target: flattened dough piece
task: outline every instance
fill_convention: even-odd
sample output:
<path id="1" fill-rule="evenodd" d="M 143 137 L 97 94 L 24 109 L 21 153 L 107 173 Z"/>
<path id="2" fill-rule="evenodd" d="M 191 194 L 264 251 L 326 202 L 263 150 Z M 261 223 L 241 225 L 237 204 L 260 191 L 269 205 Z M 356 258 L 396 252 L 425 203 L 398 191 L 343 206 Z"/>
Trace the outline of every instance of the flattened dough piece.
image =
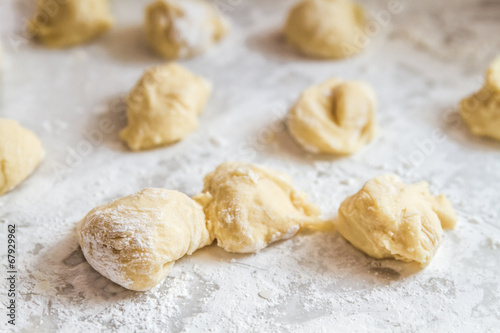
<path id="1" fill-rule="evenodd" d="M 202 207 L 192 199 L 177 191 L 162 189 L 146 189 L 135 194 L 124 197 L 107 204 L 95 208 L 87 214 L 77 227 L 77 235 L 83 252 L 90 265 L 108 279 L 128 289 L 142 291 L 151 289 L 165 278 L 176 260 L 191 254 L 198 249 L 210 244 L 212 240 L 207 229 Z"/>
<path id="2" fill-rule="evenodd" d="M 290 179 L 287 175 L 270 169 L 239 162 L 227 162 L 220 165 L 205 177 L 203 193 L 194 198 L 204 206 L 208 226 L 213 237 L 217 239 L 217 244 L 226 251 L 240 253 L 250 253 L 258 251 L 272 242 L 293 237 L 303 227 L 315 229 L 321 229 L 332 222 L 324 222 L 319 217 L 320 213 L 319 208 L 308 202 L 305 194 L 294 189 Z"/>
<path id="3" fill-rule="evenodd" d="M 365 45 L 360 43 L 366 21 L 363 8 L 358 4 L 350 0 L 306 0 L 299 3 L 290 10 L 285 26 L 285 34 L 289 43 L 305 54 L 315 57 L 336 59 L 345 58 L 358 53 L 362 51 Z"/>
<path id="4" fill-rule="evenodd" d="M 41 142 L 35 134 L 27 129 L 21 126 L 15 120 L 4 119 L 0 118 L 0 196 L 14 188 L 22 182 L 32 173 L 42 160 L 44 155 L 44 151 Z"/>
<path id="5" fill-rule="evenodd" d="M 173 59 L 188 58 L 199 54 L 205 51 L 216 42 L 223 38 L 226 34 L 229 28 L 228 22 L 219 12 L 213 4 L 205 0 L 158 0 L 147 7 L 145 22 L 147 40 L 153 50 L 166 59 Z"/>
<path id="6" fill-rule="evenodd" d="M 404 184 L 396 175 L 382 175 L 367 182 L 360 191 L 344 200 L 339 209 L 337 228 L 340 234 L 358 249 L 375 258 L 393 258 L 407 262 L 413 261 L 425 266 L 430 262 L 441 243 L 443 229 L 453 229 L 456 223 L 456 215 L 449 200 L 443 195 L 436 197 L 430 194 L 426 182 L 409 185 Z"/>
<path id="7" fill-rule="evenodd" d="M 487 73 L 485 83 L 482 89 L 478 92 L 462 100 L 460 104 L 460 113 L 473 134 L 481 136 L 486 136 L 500 141 L 500 57 L 498 57 L 491 65 Z"/>
<path id="8" fill-rule="evenodd" d="M 127 106 L 128 126 L 120 132 L 120 136 L 132 150 L 140 150 L 149 149 L 179 141 L 197 128 L 198 124 L 198 117 L 202 112 L 211 92 L 211 84 L 207 80 L 192 73 L 176 63 L 170 63 L 148 69 L 130 93 L 127 99 Z"/>
<path id="9" fill-rule="evenodd" d="M 113 23 L 109 7 L 109 0 L 66 0 L 62 1 L 46 0 L 38 0 L 37 12 L 28 24 L 28 28 L 34 36 L 44 44 L 50 47 L 68 47 L 85 43 L 97 37 L 110 28 Z"/>
<path id="10" fill-rule="evenodd" d="M 313 153 L 348 154 L 354 153 L 374 138 L 377 132 L 376 117 L 377 100 L 375 94 L 371 87 L 362 82 L 350 81 L 345 82 L 337 79 L 331 79 L 323 83 L 310 87 L 304 91 L 295 105 L 290 110 L 287 121 L 287 128 L 295 140 L 306 150 Z"/>

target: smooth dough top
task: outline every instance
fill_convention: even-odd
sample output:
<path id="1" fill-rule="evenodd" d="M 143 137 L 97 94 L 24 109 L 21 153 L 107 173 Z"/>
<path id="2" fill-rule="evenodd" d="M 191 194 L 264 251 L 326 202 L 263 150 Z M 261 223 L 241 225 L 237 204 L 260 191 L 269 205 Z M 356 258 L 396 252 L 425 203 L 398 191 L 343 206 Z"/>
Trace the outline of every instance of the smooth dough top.
<path id="1" fill-rule="evenodd" d="M 68 1 L 38 0 L 37 12 L 28 24 L 28 28 L 34 36 L 47 46 L 54 47 L 68 47 L 84 43 L 96 37 L 109 29 L 113 23 L 109 7 L 109 0 L 74 0 Z"/>
<path id="2" fill-rule="evenodd" d="M 294 189 L 290 179 L 287 175 L 270 169 L 239 162 L 226 162 L 219 166 L 205 177 L 203 193 L 194 198 L 204 206 L 209 229 L 219 246 L 230 252 L 245 253 L 255 252 L 265 247 L 272 242 L 292 237 L 303 227 L 318 229 L 324 228 L 326 223 L 319 218 L 320 213 L 319 208 L 308 202 L 305 194 Z"/>
<path id="3" fill-rule="evenodd" d="M 198 249 L 209 244 L 213 241 L 208 232 L 202 207 L 192 199 L 177 191 L 162 189 L 146 189 L 135 194 L 124 197 L 107 204 L 95 208 L 87 214 L 77 227 L 78 239 L 85 257 L 91 266 L 107 278 L 128 289 L 141 291 L 150 289 L 160 282 L 169 272 L 175 261 L 187 254 L 191 254 Z"/>
<path id="4" fill-rule="evenodd" d="M 294 138 L 305 150 L 314 153 L 351 154 L 357 151 L 374 138 L 377 132 L 376 117 L 377 98 L 371 87 L 362 82 L 352 81 L 345 82 L 338 79 L 331 79 L 323 83 L 306 89 L 292 108 L 289 113 L 286 126 Z"/>
<path id="5" fill-rule="evenodd" d="M 0 196 L 17 186 L 29 176 L 39 164 L 43 158 L 44 152 L 41 142 L 35 134 L 29 130 L 21 126 L 15 120 L 4 119 L 0 118 Z"/>
<path id="6" fill-rule="evenodd" d="M 462 100 L 460 104 L 460 113 L 472 132 L 477 135 L 489 137 L 500 141 L 500 56 L 490 66 L 487 73 L 485 83 L 481 90 L 473 95 Z"/>
<path id="7" fill-rule="evenodd" d="M 212 90 L 211 83 L 205 79 L 192 73 L 176 63 L 170 63 L 148 69 L 130 93 L 127 99 L 127 106 L 128 126 L 120 132 L 120 136 L 132 150 L 138 150 L 149 149 L 179 141 L 197 128 L 199 115 L 203 110 Z"/>
<path id="8" fill-rule="evenodd" d="M 160 55 L 167 59 L 171 59 L 188 58 L 199 54 L 205 51 L 213 44 L 225 36 L 229 29 L 229 22 L 224 18 L 213 4 L 205 0 L 157 0 L 146 8 L 146 31 L 147 39 L 151 47 Z"/>
<path id="9" fill-rule="evenodd" d="M 350 0 L 306 0 L 299 3 L 291 9 L 285 27 L 285 35 L 290 44 L 291 44 L 305 54 L 316 57 L 337 59 L 349 57 L 362 51 L 365 46 L 362 37 L 365 21 L 365 16 L 363 8 L 358 4 Z"/>
<path id="10" fill-rule="evenodd" d="M 339 210 L 337 228 L 340 234 L 356 247 L 372 257 L 379 258 L 393 258 L 407 262 L 414 261 L 423 265 L 427 265 L 434 255 L 440 244 L 443 230 L 454 228 L 456 221 L 456 215 L 449 200 L 443 195 L 435 197 L 429 193 L 428 186 L 426 182 L 409 185 L 404 184 L 396 175 L 383 175 L 368 181 L 359 192 L 347 198 L 341 205 Z"/>

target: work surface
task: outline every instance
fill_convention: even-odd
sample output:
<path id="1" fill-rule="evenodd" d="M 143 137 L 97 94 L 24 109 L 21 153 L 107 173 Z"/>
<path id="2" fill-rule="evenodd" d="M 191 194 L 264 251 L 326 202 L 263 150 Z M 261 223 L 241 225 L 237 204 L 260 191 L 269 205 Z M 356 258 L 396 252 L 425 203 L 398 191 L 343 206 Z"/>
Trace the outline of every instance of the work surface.
<path id="1" fill-rule="evenodd" d="M 496 331 L 500 325 L 500 143 L 472 136 L 455 113 L 459 100 L 481 87 L 486 67 L 500 51 L 500 1 L 405 1 L 402 13 L 383 16 L 369 39 L 367 52 L 346 61 L 319 61 L 300 56 L 286 44 L 280 33 L 287 11 L 294 2 L 254 0 L 222 1 L 233 24 L 231 35 L 208 53 L 181 64 L 214 82 L 214 92 L 197 131 L 176 145 L 144 152 L 131 152 L 118 140 L 118 132 L 126 123 L 123 98 L 148 66 L 163 63 L 146 48 L 141 25 L 145 1 L 122 0 L 112 2 L 117 23 L 110 32 L 90 45 L 64 50 L 49 50 L 19 38 L 25 21 L 34 11 L 34 1 L 6 1 L 0 4 L 1 33 L 4 51 L 2 71 L 0 117 L 12 118 L 36 132 L 45 146 L 46 158 L 34 174 L 18 188 L 0 198 L 2 267 L 6 262 L 7 224 L 16 224 L 18 245 L 17 328 L 21 331 L 51 331 L 72 332 L 117 331 L 332 331 L 400 331 L 471 332 Z M 177 262 L 163 284 L 148 292 L 131 292 L 112 283 L 91 268 L 82 256 L 75 235 L 75 224 L 93 207 L 147 187 L 163 187 L 194 195 L 201 190 L 203 176 L 225 160 L 238 160 L 266 165 L 290 174 L 297 188 L 305 191 L 321 208 L 326 219 L 335 219 L 340 202 L 374 176 L 395 172 L 406 182 L 428 181 L 433 194 L 446 193 L 460 217 L 456 229 L 445 233 L 442 245 L 432 263 L 425 270 L 394 260 L 373 260 L 352 247 L 337 232 L 303 233 L 251 255 L 229 254 L 213 245 Z M 353 157 L 335 158 L 305 154 L 288 135 L 282 123 L 286 113 L 303 89 L 331 77 L 366 80 L 378 93 L 380 134 L 377 139 Z M 362 1 L 374 13 L 387 9 L 387 1 Z M 5 268 L 1 268 L 2 305 L 5 301 Z M 2 310 L 0 330 L 10 329 Z M 102 124 L 112 124 L 113 131 L 102 131 Z"/>

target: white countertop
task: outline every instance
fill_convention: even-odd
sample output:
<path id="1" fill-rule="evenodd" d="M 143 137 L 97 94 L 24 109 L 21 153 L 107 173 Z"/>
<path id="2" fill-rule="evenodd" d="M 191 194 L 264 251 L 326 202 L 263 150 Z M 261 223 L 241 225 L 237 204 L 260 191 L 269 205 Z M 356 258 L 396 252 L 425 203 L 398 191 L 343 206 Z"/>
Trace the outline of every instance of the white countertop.
<path id="1" fill-rule="evenodd" d="M 219 1 L 234 6 L 228 13 L 233 23 L 231 35 L 205 55 L 181 63 L 214 82 L 214 94 L 200 120 L 200 128 L 179 144 L 146 152 L 130 153 L 117 138 L 118 130 L 125 125 L 123 98 L 147 67 L 162 62 L 146 48 L 141 31 L 142 11 L 147 1 L 119 0 L 112 3 L 117 23 L 110 32 L 92 44 L 67 50 L 49 50 L 17 37 L 34 9 L 34 1 L 5 0 L 0 5 L 0 29 L 4 50 L 0 105 L 0 117 L 13 118 L 39 135 L 48 154 L 40 167 L 24 184 L 0 198 L 1 264 L 6 264 L 6 224 L 17 224 L 18 266 L 17 329 L 28 332 L 165 331 L 320 331 L 473 332 L 496 331 L 500 325 L 500 143 L 471 136 L 455 112 L 458 100 L 480 88 L 488 64 L 500 51 L 500 1 L 403 1 L 406 10 L 389 18 L 371 39 L 367 52 L 346 61 L 320 61 L 303 58 L 286 45 L 279 32 L 292 0 L 268 1 L 261 0 Z M 369 178 L 386 173 L 398 173 L 406 182 L 429 181 L 432 192 L 447 194 L 459 215 L 458 228 L 445 233 L 443 243 L 431 265 L 419 272 L 414 265 L 388 260 L 374 260 L 357 251 L 336 232 L 301 234 L 290 240 L 277 243 L 253 255 L 228 254 L 213 245 L 177 262 L 167 280 L 152 291 L 140 293 L 125 290 L 107 280 L 85 263 L 74 235 L 75 224 L 93 207 L 147 187 L 166 187 L 194 195 L 201 190 L 203 176 L 224 160 L 239 160 L 267 165 L 290 174 L 297 188 L 304 190 L 321 207 L 325 218 L 333 219 L 343 198 L 356 192 Z M 305 154 L 282 128 L 283 116 L 304 88 L 333 76 L 370 82 L 379 96 L 380 136 L 357 155 L 338 159 Z M 114 123 L 115 131 L 100 137 L 96 132 L 104 118 Z M 386 8 L 386 1 L 361 1 L 376 13 Z M 4 272 L 1 273 L 2 304 L 6 303 Z M 0 330 L 9 328 L 2 310 Z M 442 134 L 445 139 L 436 141 L 433 136 Z"/>

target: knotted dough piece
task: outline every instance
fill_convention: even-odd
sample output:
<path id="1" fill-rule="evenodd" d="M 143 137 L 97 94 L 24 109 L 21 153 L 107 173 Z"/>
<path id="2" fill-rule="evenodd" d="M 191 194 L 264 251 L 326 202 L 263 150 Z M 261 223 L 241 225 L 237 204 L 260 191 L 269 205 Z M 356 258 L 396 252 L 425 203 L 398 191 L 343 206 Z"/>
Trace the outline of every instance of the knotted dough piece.
<path id="1" fill-rule="evenodd" d="M 463 118 L 470 129 L 475 135 L 486 136 L 500 141 L 500 57 L 498 57 L 490 66 L 486 76 L 486 80 L 484 86 L 480 91 L 461 101 L 460 106 L 460 113 Z"/>
<path id="2" fill-rule="evenodd" d="M 206 0 L 157 0 L 146 8 L 146 18 L 145 22 L 147 39 L 150 45 L 158 54 L 167 59 L 171 59 L 188 58 L 199 54 L 205 51 L 212 45 L 224 37 L 228 31 L 229 25 L 225 18 L 221 15 L 215 6 Z"/>
<path id="3" fill-rule="evenodd" d="M 366 21 L 363 8 L 358 4 L 350 0 L 306 0 L 299 3 L 290 10 L 285 26 L 285 35 L 289 43 L 305 54 L 315 57 L 336 59 L 343 58 L 356 54 L 363 50 L 365 45 L 360 42 Z"/>
<path id="4" fill-rule="evenodd" d="M 443 195 L 435 197 L 429 193 L 428 186 L 426 182 L 409 185 L 404 184 L 396 175 L 382 175 L 367 182 L 360 191 L 344 200 L 339 209 L 337 228 L 340 234 L 358 249 L 375 258 L 393 258 L 407 262 L 416 262 L 424 266 L 428 264 L 433 257 L 441 242 L 443 229 L 453 229 L 456 223 L 456 215 L 449 200 Z"/>
<path id="5" fill-rule="evenodd" d="M 38 0 L 37 12 L 28 24 L 28 28 L 34 36 L 44 44 L 51 47 L 67 47 L 85 43 L 101 34 L 109 29 L 113 22 L 110 12 L 108 0 L 66 0 L 62 1 L 46 0 Z"/>
<path id="6" fill-rule="evenodd" d="M 148 69 L 130 93 L 127 99 L 127 106 L 128 126 L 120 132 L 120 136 L 132 150 L 138 150 L 149 149 L 179 141 L 197 128 L 198 124 L 198 117 L 202 112 L 211 93 L 212 85 L 207 80 L 192 73 L 176 63 L 170 63 Z"/>
<path id="7" fill-rule="evenodd" d="M 15 120 L 4 119 L 0 118 L 0 196 L 14 188 L 22 182 L 32 173 L 42 160 L 44 155 L 44 151 L 41 142 L 35 134 L 27 129 L 21 126 Z"/>
<path id="8" fill-rule="evenodd" d="M 373 139 L 377 131 L 375 115 L 377 105 L 376 96 L 371 87 L 362 82 L 352 81 L 343 82 L 337 79 L 330 79 L 325 82 L 311 87 L 305 90 L 290 111 L 287 120 L 287 128 L 296 141 L 306 150 L 313 153 L 352 154 L 358 150 Z"/>
<path id="9" fill-rule="evenodd" d="M 290 179 L 287 175 L 270 169 L 239 162 L 227 162 L 220 165 L 205 177 L 203 193 L 194 198 L 203 205 L 209 229 L 213 237 L 217 239 L 217 244 L 226 251 L 240 253 L 250 253 L 258 251 L 273 242 L 293 237 L 301 228 L 306 227 L 319 230 L 332 222 L 323 222 L 319 217 L 320 213 L 319 208 L 308 202 L 305 194 L 294 189 Z"/>
<path id="10" fill-rule="evenodd" d="M 210 236 L 206 226 L 204 213 L 200 205 L 190 198 L 177 191 L 162 189 L 146 189 L 135 194 L 124 197 L 107 204 L 95 208 L 87 214 L 77 227 L 77 235 L 84 255 L 91 266 L 104 276 L 116 283 L 128 289 L 140 291 L 149 290 L 164 279 L 176 261 L 185 255 L 189 255 L 198 249 L 210 244 L 213 240 Z"/>

